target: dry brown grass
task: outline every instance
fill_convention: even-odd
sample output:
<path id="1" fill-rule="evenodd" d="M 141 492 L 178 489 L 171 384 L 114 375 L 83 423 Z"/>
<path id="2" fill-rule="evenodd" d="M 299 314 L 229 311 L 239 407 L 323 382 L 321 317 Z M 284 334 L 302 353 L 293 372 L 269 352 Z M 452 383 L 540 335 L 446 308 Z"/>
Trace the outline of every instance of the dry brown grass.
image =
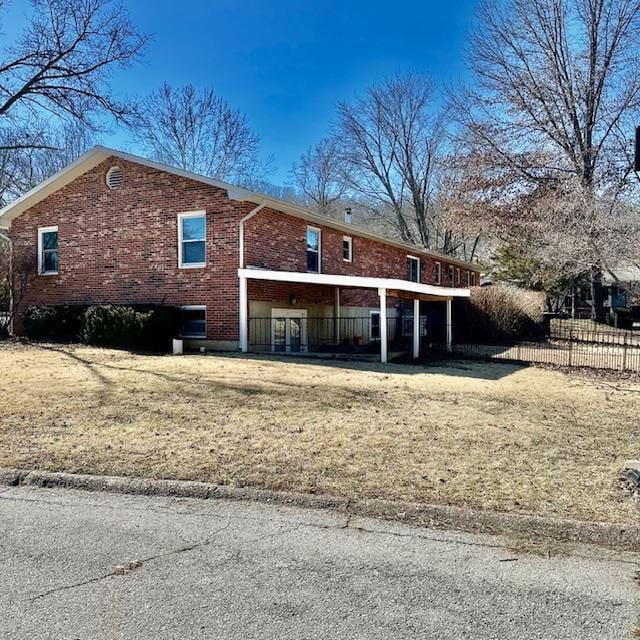
<path id="1" fill-rule="evenodd" d="M 500 364 L 461 362 L 427 368 L 216 356 L 149 356 L 81 347 L 44 347 L 7 344 L 0 346 L 0 466 L 76 472 L 201 480 L 231 485 L 460 505 L 604 521 L 638 521 L 637 507 L 618 487 L 617 478 L 625 459 L 638 456 L 640 386 L 627 381 L 611 385 L 558 372 Z"/>

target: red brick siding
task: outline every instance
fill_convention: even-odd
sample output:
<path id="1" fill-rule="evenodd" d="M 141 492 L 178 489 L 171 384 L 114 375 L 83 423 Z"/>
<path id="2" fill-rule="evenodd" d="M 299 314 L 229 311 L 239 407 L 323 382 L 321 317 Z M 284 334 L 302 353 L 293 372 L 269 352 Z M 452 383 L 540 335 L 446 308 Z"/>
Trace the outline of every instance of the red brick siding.
<path id="1" fill-rule="evenodd" d="M 214 340 L 238 340 L 238 221 L 256 205 L 229 200 L 225 190 L 136 164 L 111 157 L 33 207 L 14 220 L 10 231 L 16 249 L 37 252 L 37 227 L 59 226 L 59 276 L 37 276 L 18 312 L 17 332 L 21 313 L 28 304 L 84 303 L 162 303 L 178 305 L 207 305 L 207 336 Z M 245 224 L 245 264 L 280 270 L 306 271 L 306 222 L 278 211 L 263 210 Z M 379 277 L 406 278 L 406 251 L 353 235 L 353 263 L 345 262 L 342 257 L 342 233 L 322 226 L 322 273 Z M 177 213 L 205 209 L 207 216 L 207 266 L 201 269 L 178 269 Z M 334 303 L 334 288 L 279 283 L 249 282 L 249 300 L 287 302 L 293 293 L 299 303 Z M 346 305 L 377 306 L 376 291 L 343 290 L 341 302 Z M 112 191 L 105 186 L 106 171 L 116 164 L 124 170 L 124 182 L 121 188 Z M 434 258 L 421 255 L 421 282 L 433 283 Z M 447 262 L 442 262 L 443 285 L 447 285 Z M 462 286 L 467 284 L 463 271 Z"/>

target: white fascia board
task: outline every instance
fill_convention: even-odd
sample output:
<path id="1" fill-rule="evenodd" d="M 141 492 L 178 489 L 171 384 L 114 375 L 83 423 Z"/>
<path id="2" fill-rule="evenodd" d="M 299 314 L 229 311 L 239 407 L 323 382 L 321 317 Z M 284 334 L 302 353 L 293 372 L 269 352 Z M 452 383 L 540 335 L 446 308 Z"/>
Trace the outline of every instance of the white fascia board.
<path id="1" fill-rule="evenodd" d="M 238 269 L 238 277 L 256 280 L 262 280 L 336 286 L 360 288 L 398 290 L 419 294 L 443 297 L 451 297 L 466 298 L 470 297 L 470 290 L 465 288 L 453 288 L 417 283 L 400 279 L 337 275 L 300 272 L 278 271 L 262 269 Z"/>

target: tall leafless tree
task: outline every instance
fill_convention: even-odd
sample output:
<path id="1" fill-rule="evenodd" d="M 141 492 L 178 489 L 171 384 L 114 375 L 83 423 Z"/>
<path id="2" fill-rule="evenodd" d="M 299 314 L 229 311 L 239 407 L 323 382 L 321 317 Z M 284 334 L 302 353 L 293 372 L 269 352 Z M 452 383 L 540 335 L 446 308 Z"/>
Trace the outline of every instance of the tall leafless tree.
<path id="1" fill-rule="evenodd" d="M 200 90 L 189 84 L 176 88 L 164 83 L 162 87 L 145 98 L 140 105 L 138 118 L 131 130 L 135 141 L 147 150 L 156 160 L 211 177 L 247 185 L 262 179 L 269 170 L 269 161 L 263 162 L 260 158 L 260 139 L 249 125 L 246 117 L 238 110 L 233 108 L 210 88 Z"/>
<path id="2" fill-rule="evenodd" d="M 119 3 L 112 0 L 31 0 L 32 9 L 28 23 L 21 35 L 13 42 L 4 41 L 0 57 L 0 149 L 9 150 L 53 146 L 46 138 L 47 131 L 62 120 L 80 122 L 87 126 L 95 126 L 96 118 L 108 114 L 119 119 L 129 116 L 132 111 L 128 103 L 115 96 L 110 87 L 110 76 L 114 69 L 127 67 L 139 57 L 147 38 L 138 33 L 129 20 L 125 8 Z"/>
<path id="3" fill-rule="evenodd" d="M 469 50 L 469 58 L 476 85 L 454 98 L 452 112 L 458 115 L 467 147 L 466 160 L 474 164 L 475 180 L 473 201 L 484 200 L 485 207 L 477 206 L 473 213 L 485 212 L 485 220 L 503 237 L 540 247 L 547 262 L 573 266 L 577 274 L 587 272 L 591 279 L 594 319 L 603 320 L 602 274 L 607 267 L 607 254 L 638 250 L 631 243 L 623 244 L 621 234 L 635 224 L 629 206 L 623 203 L 631 188 L 631 166 L 628 159 L 629 137 L 640 102 L 640 1 L 631 0 L 483 0 Z"/>
<path id="4" fill-rule="evenodd" d="M 413 73 L 393 76 L 378 86 L 371 87 L 366 94 L 351 104 L 343 103 L 339 104 L 335 139 L 349 172 L 351 188 L 383 215 L 391 212 L 394 225 L 399 236 L 404 240 L 449 253 L 455 251 L 456 240 L 443 225 L 442 212 L 437 199 L 441 149 L 445 137 L 442 114 L 438 110 L 434 82 L 428 77 Z"/>
<path id="5" fill-rule="evenodd" d="M 293 180 L 294 186 L 301 195 L 305 205 L 315 210 L 322 215 L 335 215 L 339 203 L 347 191 L 348 187 L 347 167 L 343 164 L 335 139 L 328 138 L 322 140 L 316 145 L 308 149 L 293 166 L 291 173 Z"/>

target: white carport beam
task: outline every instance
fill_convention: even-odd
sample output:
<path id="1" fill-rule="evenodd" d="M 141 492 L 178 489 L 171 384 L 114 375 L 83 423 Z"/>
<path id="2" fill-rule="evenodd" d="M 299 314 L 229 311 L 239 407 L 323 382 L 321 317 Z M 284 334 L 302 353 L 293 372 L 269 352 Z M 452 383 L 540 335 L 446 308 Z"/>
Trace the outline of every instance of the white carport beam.
<path id="1" fill-rule="evenodd" d="M 420 301 L 417 297 L 413 302 L 413 358 L 418 360 L 420 353 Z"/>
<path id="2" fill-rule="evenodd" d="M 240 275 L 239 282 L 239 324 L 240 346 L 241 352 L 248 352 L 248 311 L 247 288 L 247 278 Z"/>
<path id="3" fill-rule="evenodd" d="M 382 363 L 387 363 L 388 359 L 387 332 L 387 305 L 386 288 L 381 288 L 378 290 L 380 302 L 380 347 L 381 352 L 380 359 Z"/>
<path id="4" fill-rule="evenodd" d="M 446 349 L 448 353 L 452 352 L 452 343 L 453 339 L 452 332 L 452 300 L 447 298 L 446 303 Z"/>

